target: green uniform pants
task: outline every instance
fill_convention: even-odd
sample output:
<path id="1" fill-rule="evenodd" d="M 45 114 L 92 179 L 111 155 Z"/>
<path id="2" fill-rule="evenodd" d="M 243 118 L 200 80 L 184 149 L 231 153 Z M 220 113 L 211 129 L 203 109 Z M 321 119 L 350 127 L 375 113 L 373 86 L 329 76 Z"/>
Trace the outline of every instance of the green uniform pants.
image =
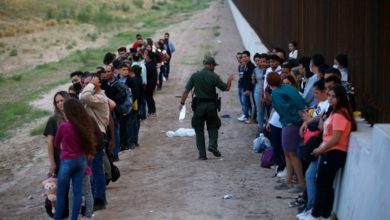
<path id="1" fill-rule="evenodd" d="M 196 143 L 199 153 L 199 157 L 206 157 L 205 143 L 204 130 L 204 123 L 206 122 L 209 138 L 209 148 L 218 149 L 218 130 L 221 126 L 221 122 L 218 116 L 215 102 L 202 102 L 197 105 L 192 118 L 192 127 L 194 128 L 196 135 Z"/>

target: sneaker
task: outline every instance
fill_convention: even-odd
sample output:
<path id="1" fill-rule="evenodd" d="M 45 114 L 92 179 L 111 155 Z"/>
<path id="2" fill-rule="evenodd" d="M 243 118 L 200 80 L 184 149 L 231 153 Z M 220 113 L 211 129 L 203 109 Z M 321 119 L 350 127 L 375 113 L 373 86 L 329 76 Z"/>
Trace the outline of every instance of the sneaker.
<path id="1" fill-rule="evenodd" d="M 287 184 L 283 182 L 283 183 L 276 185 L 274 187 L 275 190 L 287 190 L 291 188 L 291 187 L 287 185 Z"/>
<path id="2" fill-rule="evenodd" d="M 301 197 L 303 196 L 299 196 L 291 202 L 289 203 L 289 207 L 291 208 L 296 207 L 300 207 L 305 206 L 306 201 Z M 300 213 L 305 210 L 299 210 L 298 213 Z"/>
<path id="3" fill-rule="evenodd" d="M 242 122 L 249 120 L 244 116 L 246 115 L 242 115 L 236 119 Z"/>
<path id="4" fill-rule="evenodd" d="M 214 153 L 212 154 L 216 157 L 221 157 L 222 156 L 220 152 L 219 151 L 219 150 L 212 148 L 208 148 L 208 151 Z"/>
<path id="5" fill-rule="evenodd" d="M 106 207 L 107 202 L 106 201 L 104 198 L 95 198 L 94 201 L 94 209 L 92 210 L 96 211 L 105 209 Z"/>
<path id="6" fill-rule="evenodd" d="M 300 220 L 320 220 L 323 218 L 318 217 L 314 217 L 310 214 L 307 216 L 306 216 Z"/>
<path id="7" fill-rule="evenodd" d="M 297 219 L 302 220 L 308 216 L 311 215 L 311 209 L 309 210 L 307 210 L 300 213 L 296 215 Z"/>
<path id="8" fill-rule="evenodd" d="M 199 155 L 198 160 L 207 160 L 207 157 L 203 156 L 205 157 L 201 156 L 200 156 Z"/>
<path id="9" fill-rule="evenodd" d="M 288 189 L 288 192 L 291 193 L 302 193 L 304 190 L 304 188 L 300 186 L 294 185 L 296 186 L 291 187 L 293 188 Z"/>
<path id="10" fill-rule="evenodd" d="M 253 119 L 249 119 L 245 121 L 245 124 L 257 124 L 257 122 Z"/>
<path id="11" fill-rule="evenodd" d="M 277 172 L 277 177 L 281 178 L 285 178 L 287 175 L 287 168 L 284 169 L 284 170 Z"/>
<path id="12" fill-rule="evenodd" d="M 163 77 L 163 81 L 165 82 L 167 80 L 166 77 Z"/>

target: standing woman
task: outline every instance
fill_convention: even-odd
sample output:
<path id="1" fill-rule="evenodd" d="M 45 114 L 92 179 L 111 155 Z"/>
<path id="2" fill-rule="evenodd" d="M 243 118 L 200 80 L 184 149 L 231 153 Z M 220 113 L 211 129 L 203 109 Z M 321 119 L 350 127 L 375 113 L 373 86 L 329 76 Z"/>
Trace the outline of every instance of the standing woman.
<path id="1" fill-rule="evenodd" d="M 304 191 L 305 187 L 305 181 L 303 175 L 302 165 L 301 162 L 297 156 L 297 151 L 301 141 L 299 134 L 300 127 L 302 123 L 300 112 L 305 109 L 305 102 L 296 88 L 286 84 L 282 84 L 282 80 L 278 73 L 272 72 L 267 75 L 267 80 L 272 89 L 272 105 L 277 113 L 280 115 L 280 121 L 282 125 L 282 144 L 285 156 L 287 171 L 287 175 L 286 182 L 276 186 L 275 189 L 288 189 L 289 192 L 294 193 L 299 193 Z M 298 186 L 293 186 L 292 181 L 292 175 L 294 171 L 298 178 Z"/>
<path id="2" fill-rule="evenodd" d="M 336 86 L 328 92 L 328 100 L 333 109 L 331 114 L 324 123 L 323 137 L 323 141 L 318 148 L 314 149 L 313 154 L 320 157 L 320 160 L 317 174 L 316 187 L 317 191 L 314 204 L 311 215 L 306 219 L 312 219 L 329 218 L 333 207 L 334 193 L 333 184 L 335 176 L 338 170 L 344 166 L 346 160 L 350 135 L 351 131 L 355 131 L 357 127 L 345 89 L 341 86 Z"/>
<path id="3" fill-rule="evenodd" d="M 58 128 L 55 139 L 55 146 L 62 148 L 60 154 L 61 164 L 58 177 L 57 201 L 56 205 L 55 220 L 61 220 L 64 209 L 66 192 L 68 191 L 70 180 L 72 180 L 73 200 L 72 214 L 70 217 L 71 220 L 77 220 L 80 211 L 82 200 L 82 190 L 83 178 L 87 163 L 86 156 L 92 156 L 96 153 L 97 139 L 95 128 L 96 126 L 93 120 L 86 111 L 81 102 L 75 99 L 69 99 L 64 102 L 64 110 L 65 116 L 68 121 L 63 122 Z"/>
<path id="4" fill-rule="evenodd" d="M 53 174 L 58 175 L 59 168 L 60 162 L 60 150 L 58 147 L 54 147 L 54 141 L 58 126 L 63 122 L 65 121 L 64 109 L 63 105 L 66 100 L 70 98 L 70 96 L 67 92 L 63 91 L 60 91 L 55 94 L 53 99 L 54 111 L 54 115 L 49 118 L 45 129 L 43 134 L 47 137 L 48 143 L 48 154 L 50 162 L 49 174 Z"/>
<path id="5" fill-rule="evenodd" d="M 267 63 L 268 55 L 266 54 L 260 54 L 256 53 L 254 56 L 254 60 L 256 64 L 256 67 L 252 75 L 252 83 L 254 86 L 254 97 L 256 105 L 257 113 L 257 118 L 259 133 L 263 133 L 264 131 L 264 125 L 263 127 L 264 119 L 265 107 L 265 103 L 262 103 L 261 100 L 263 95 L 264 87 L 263 89 L 265 71 L 268 66 Z"/>

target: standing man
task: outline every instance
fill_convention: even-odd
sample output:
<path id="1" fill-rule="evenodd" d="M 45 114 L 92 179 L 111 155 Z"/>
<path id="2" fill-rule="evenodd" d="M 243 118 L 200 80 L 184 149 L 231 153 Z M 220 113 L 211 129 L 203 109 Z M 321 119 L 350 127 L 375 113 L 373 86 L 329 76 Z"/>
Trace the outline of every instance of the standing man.
<path id="1" fill-rule="evenodd" d="M 250 52 L 248 51 L 243 51 L 241 56 L 240 75 L 239 84 L 239 88 L 240 92 L 239 93 L 242 105 L 242 111 L 244 116 L 243 118 L 241 117 L 237 120 L 245 122 L 254 117 L 254 111 L 252 111 L 252 108 L 255 108 L 254 103 L 252 106 L 251 103 L 253 102 L 252 95 L 252 75 L 254 71 L 255 67 L 255 66 L 250 60 Z"/>
<path id="2" fill-rule="evenodd" d="M 169 39 L 170 35 L 169 33 L 165 33 L 164 36 L 164 41 L 165 49 L 167 52 L 169 56 L 169 58 L 166 63 L 165 68 L 166 68 L 164 74 L 165 74 L 164 78 L 166 79 L 164 80 L 168 80 L 169 75 L 170 71 L 170 60 L 172 59 L 172 55 L 175 51 L 175 48 L 173 44 Z"/>
<path id="3" fill-rule="evenodd" d="M 229 91 L 230 89 L 233 78 L 233 74 L 228 77 L 227 83 L 224 83 L 216 73 L 214 73 L 215 66 L 218 65 L 212 57 L 206 57 L 203 62 L 204 66 L 204 69 L 193 74 L 191 76 L 182 95 L 180 106 L 180 110 L 181 110 L 187 98 L 190 91 L 194 88 L 194 96 L 192 102 L 192 107 L 194 112 L 192 120 L 192 127 L 194 128 L 196 135 L 196 143 L 199 153 L 199 160 L 207 160 L 205 148 L 204 125 L 206 121 L 209 138 L 209 144 L 208 151 L 212 152 L 217 157 L 221 157 L 221 154 L 218 149 L 218 130 L 221 126 L 221 122 L 218 116 L 217 109 L 221 106 L 218 106 L 218 96 L 215 88 L 218 88 L 223 91 Z"/>
<path id="4" fill-rule="evenodd" d="M 109 124 L 110 119 L 110 115 L 109 100 L 100 86 L 101 85 L 100 78 L 98 74 L 95 73 L 88 76 L 84 79 L 84 84 L 86 85 L 83 89 L 80 95 L 80 100 L 84 105 L 88 113 L 94 118 L 98 125 L 100 132 L 106 137 L 107 131 L 106 129 Z M 92 191 L 94 199 L 94 210 L 105 209 L 107 201 L 106 200 L 106 183 L 104 167 L 103 162 L 104 150 L 103 152 L 103 145 L 98 151 L 95 156 L 92 162 Z"/>

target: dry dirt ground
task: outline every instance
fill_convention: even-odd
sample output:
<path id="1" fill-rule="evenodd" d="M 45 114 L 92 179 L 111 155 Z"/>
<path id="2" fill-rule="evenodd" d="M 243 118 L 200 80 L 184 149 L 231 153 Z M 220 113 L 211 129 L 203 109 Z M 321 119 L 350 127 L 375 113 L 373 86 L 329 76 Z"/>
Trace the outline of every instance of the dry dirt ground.
<path id="1" fill-rule="evenodd" d="M 192 18 L 159 31 L 153 39 L 159 38 L 165 31 L 169 31 L 177 49 L 172 62 L 171 78 L 165 84 L 162 91 L 156 93 L 157 116 L 149 118 L 142 122 L 140 136 L 140 148 L 120 153 L 120 161 L 116 163 L 121 171 L 121 178 L 108 186 L 107 193 L 108 204 L 106 209 L 95 213 L 95 219 L 243 219 L 287 220 L 295 218 L 295 210 L 286 207 L 294 195 L 273 190 L 276 179 L 271 177 L 274 171 L 259 167 L 259 155 L 251 152 L 251 143 L 257 132 L 256 125 L 247 125 L 237 121 L 240 111 L 237 95 L 237 81 L 233 82 L 232 91 L 222 94 L 223 105 L 220 115 L 228 114 L 231 118 L 222 118 L 222 127 L 220 131 L 219 146 L 223 156 L 221 160 L 210 155 L 208 161 L 198 161 L 194 137 L 170 138 L 165 136 L 166 131 L 190 127 L 190 100 L 187 101 L 187 116 L 183 123 L 178 121 L 179 97 L 190 74 L 201 67 L 202 58 L 206 51 L 216 51 L 216 60 L 220 65 L 215 69 L 225 81 L 228 73 L 236 73 L 235 53 L 244 49 L 230 11 L 226 2 L 214 2 L 208 9 L 196 13 Z M 14 137 L 1 143 L 0 164 L 0 219 L 49 219 L 44 212 L 41 182 L 45 178 L 48 168 L 48 160 L 46 154 L 46 140 L 42 137 L 29 137 L 26 130 L 15 131 Z M 222 197 L 227 194 L 234 195 L 233 199 L 226 200 Z M 45 105 L 51 105 L 50 97 Z"/>

